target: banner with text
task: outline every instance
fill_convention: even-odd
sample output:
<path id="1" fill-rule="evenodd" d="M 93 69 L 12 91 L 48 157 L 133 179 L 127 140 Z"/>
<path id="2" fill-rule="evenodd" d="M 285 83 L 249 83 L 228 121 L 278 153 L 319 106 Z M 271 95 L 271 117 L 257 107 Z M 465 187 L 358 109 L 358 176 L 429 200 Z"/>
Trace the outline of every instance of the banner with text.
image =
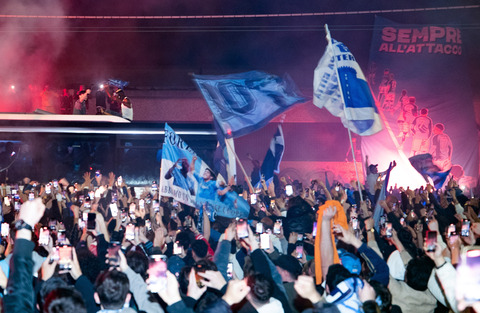
<path id="1" fill-rule="evenodd" d="M 398 165 L 392 172 L 390 183 L 402 186 L 417 186 L 425 184 L 425 181 L 411 166 L 407 158 L 427 153 L 432 155 L 433 162 L 442 171 L 449 171 L 464 186 L 475 186 L 478 169 L 478 144 L 472 96 L 468 76 L 466 59 L 463 55 L 466 43 L 462 41 L 461 29 L 453 26 L 405 26 L 377 16 L 372 41 L 369 66 L 366 76 L 386 128 L 377 134 L 362 138 L 362 152 L 370 157 L 371 163 L 379 163 L 379 170 L 384 170 L 393 159 L 397 160 Z"/>
<path id="2" fill-rule="evenodd" d="M 209 215 L 213 214 L 230 218 L 238 217 L 245 218 L 248 216 L 250 209 L 249 204 L 235 192 L 229 190 L 228 186 L 217 184 L 216 178 L 214 172 L 202 160 L 198 158 L 193 150 L 175 133 L 171 127 L 165 124 L 165 137 L 163 146 L 161 166 L 159 193 L 161 196 L 172 197 L 177 201 L 199 209 L 206 208 Z"/>

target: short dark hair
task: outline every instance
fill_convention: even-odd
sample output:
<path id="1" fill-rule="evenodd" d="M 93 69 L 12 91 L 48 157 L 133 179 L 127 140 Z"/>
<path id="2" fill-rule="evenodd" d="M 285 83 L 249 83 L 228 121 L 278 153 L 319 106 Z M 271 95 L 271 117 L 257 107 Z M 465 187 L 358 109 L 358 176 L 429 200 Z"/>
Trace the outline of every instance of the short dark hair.
<path id="1" fill-rule="evenodd" d="M 339 264 L 332 264 L 328 269 L 328 271 L 326 277 L 326 283 L 329 288 L 330 292 L 332 292 L 338 284 L 347 279 L 356 275 L 350 273 L 343 265 Z"/>
<path id="2" fill-rule="evenodd" d="M 137 251 L 129 251 L 126 255 L 127 263 L 130 268 L 136 273 L 141 275 L 144 280 L 147 278 L 147 272 L 149 264 L 149 262 L 148 258 L 144 253 Z"/>
<path id="3" fill-rule="evenodd" d="M 191 247 L 196 256 L 200 258 L 204 258 L 207 256 L 208 252 L 208 245 L 202 240 L 195 240 L 191 245 Z"/>
<path id="4" fill-rule="evenodd" d="M 421 291 L 425 291 L 428 287 L 428 282 L 432 271 L 434 266 L 433 261 L 424 257 L 416 258 L 409 261 L 406 270 L 406 281 L 407 285 L 416 290 Z"/>
<path id="5" fill-rule="evenodd" d="M 272 279 L 260 273 L 258 273 L 247 277 L 247 285 L 251 287 L 251 292 L 255 299 L 262 303 L 266 303 L 273 295 L 274 289 L 274 283 Z"/>
<path id="6" fill-rule="evenodd" d="M 58 288 L 63 287 L 67 287 L 68 285 L 63 279 L 58 276 L 54 276 L 43 282 L 40 289 L 37 294 L 37 303 L 40 307 L 40 311 L 43 311 L 43 307 L 46 300 L 48 294 L 52 291 Z"/>
<path id="7" fill-rule="evenodd" d="M 84 301 L 81 294 L 77 290 L 72 287 L 62 287 L 53 290 L 48 294 L 44 304 L 43 312 L 48 313 L 87 313 Z"/>
<path id="8" fill-rule="evenodd" d="M 381 302 L 379 305 L 380 312 L 383 313 L 390 313 L 391 308 L 392 304 L 392 296 L 388 288 L 378 281 L 372 280 L 368 283 L 374 288 L 376 295 L 376 297 L 379 297 Z"/>
<path id="9" fill-rule="evenodd" d="M 101 272 L 97 279 L 95 285 L 97 294 L 98 294 L 101 304 L 105 309 L 117 309 L 122 308 L 125 302 L 127 295 L 129 291 L 129 281 L 125 273 L 115 270 Z"/>

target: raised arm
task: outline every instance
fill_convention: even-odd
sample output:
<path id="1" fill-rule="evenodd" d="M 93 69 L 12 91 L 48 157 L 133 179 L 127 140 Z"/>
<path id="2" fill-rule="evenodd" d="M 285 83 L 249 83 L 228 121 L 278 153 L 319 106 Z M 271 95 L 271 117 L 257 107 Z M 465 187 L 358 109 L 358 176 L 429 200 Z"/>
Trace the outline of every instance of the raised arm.
<path id="1" fill-rule="evenodd" d="M 332 234 L 332 220 L 336 213 L 336 208 L 331 206 L 324 210 L 323 215 L 321 227 L 320 255 L 321 257 L 321 266 L 323 279 L 325 281 L 329 266 L 334 263 L 333 253 L 334 253 L 333 247 Z"/>

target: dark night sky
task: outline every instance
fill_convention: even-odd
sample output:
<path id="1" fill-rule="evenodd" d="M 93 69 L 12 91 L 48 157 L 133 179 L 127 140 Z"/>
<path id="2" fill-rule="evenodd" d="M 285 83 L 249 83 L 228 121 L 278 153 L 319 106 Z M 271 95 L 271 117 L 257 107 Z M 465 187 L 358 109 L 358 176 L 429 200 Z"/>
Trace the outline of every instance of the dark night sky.
<path id="1" fill-rule="evenodd" d="M 335 16 L 256 18 L 136 20 L 77 19 L 61 20 L 11 19 L 0 18 L 0 36 L 9 36 L 6 41 L 16 40 L 21 37 L 30 44 L 26 49 L 38 50 L 43 45 L 47 57 L 33 60 L 50 66 L 46 80 L 57 85 L 96 82 L 106 78 L 115 77 L 132 82 L 130 86 L 154 86 L 158 88 L 194 88 L 188 73 L 223 74 L 252 70 L 262 70 L 281 75 L 287 71 L 301 88 L 311 88 L 314 69 L 326 46 L 323 25 L 328 22 L 333 37 L 347 44 L 354 54 L 362 67 L 366 69 L 375 14 L 340 14 Z M 282 1 L 220 1 L 216 0 L 196 1 L 175 0 L 115 1 L 7 0 L 0 8 L 1 14 L 77 15 L 100 16 L 145 16 L 247 14 L 306 13 L 404 9 L 450 6 L 454 4 L 450 1 Z M 412 24 L 461 24 L 464 37 L 468 43 L 466 54 L 474 62 L 470 72 L 475 89 L 479 89 L 480 63 L 476 59 L 480 52 L 480 36 L 478 20 L 480 9 L 469 9 L 398 13 L 381 13 L 382 16 L 398 22 Z M 455 1 L 455 6 L 475 4 L 471 1 Z M 26 46 L 24 42 L 15 48 L 22 50 Z M 0 67 L 0 73 L 13 70 Z M 55 53 L 49 53 L 53 45 Z M 13 22 L 15 27 L 7 28 Z"/>

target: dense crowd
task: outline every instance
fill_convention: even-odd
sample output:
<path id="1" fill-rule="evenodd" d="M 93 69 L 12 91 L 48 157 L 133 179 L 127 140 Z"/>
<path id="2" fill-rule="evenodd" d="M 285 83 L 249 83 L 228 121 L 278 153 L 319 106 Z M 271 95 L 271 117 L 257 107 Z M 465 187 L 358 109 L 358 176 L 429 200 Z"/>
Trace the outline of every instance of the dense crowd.
<path id="1" fill-rule="evenodd" d="M 252 203 L 248 219 L 229 219 L 187 206 L 159 195 L 157 183 L 144 188 L 141 194 L 112 173 L 107 176 L 86 172 L 82 182 L 70 183 L 65 178 L 42 183 L 25 178 L 20 185 L 1 186 L 3 221 L 1 231 L 0 285 L 4 312 L 182 312 L 426 312 L 459 312 L 478 304 L 480 290 L 478 270 L 475 266 L 479 255 L 474 247 L 480 235 L 479 203 L 477 198 L 465 196 L 454 180 L 450 180 L 442 190 L 436 190 L 430 185 L 417 189 L 391 189 L 385 200 L 379 198 L 382 182 L 378 178 L 374 186 L 357 188 L 358 183 L 328 185 L 316 179 L 306 188 L 297 182 L 290 182 L 283 178 L 267 187 L 265 181 L 253 196 L 233 185 L 229 192 L 239 192 Z"/>

